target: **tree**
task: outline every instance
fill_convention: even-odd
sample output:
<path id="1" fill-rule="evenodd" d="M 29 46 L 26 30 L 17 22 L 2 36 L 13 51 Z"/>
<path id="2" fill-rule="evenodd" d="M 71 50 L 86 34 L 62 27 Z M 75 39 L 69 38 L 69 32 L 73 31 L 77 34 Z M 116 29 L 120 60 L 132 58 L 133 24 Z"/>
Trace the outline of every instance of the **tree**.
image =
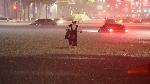
<path id="1" fill-rule="evenodd" d="M 30 17 L 29 18 L 30 13 L 29 9 L 30 11 L 30 7 L 31 3 L 34 4 L 32 5 L 37 7 L 37 14 L 35 14 L 35 10 L 33 16 L 35 18 L 39 18 L 41 14 L 42 8 L 43 5 L 46 4 L 46 9 L 47 11 L 47 7 L 53 4 L 56 0 L 22 0 L 22 2 L 24 6 L 23 7 L 24 12 L 25 10 L 24 17 L 25 17 L 26 12 L 28 14 L 27 17 L 28 15 L 28 21 Z M 20 0 L 16 0 L 14 1 L 18 1 Z M 35 8 L 36 7 L 34 7 L 34 8 Z M 26 10 L 27 10 L 28 11 L 26 11 Z"/>

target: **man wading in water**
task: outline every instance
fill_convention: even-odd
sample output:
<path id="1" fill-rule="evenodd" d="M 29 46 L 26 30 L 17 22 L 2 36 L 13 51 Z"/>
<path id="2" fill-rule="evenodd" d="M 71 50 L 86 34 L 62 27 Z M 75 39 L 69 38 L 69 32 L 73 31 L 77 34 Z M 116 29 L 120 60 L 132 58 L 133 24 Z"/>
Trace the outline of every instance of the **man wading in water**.
<path id="1" fill-rule="evenodd" d="M 73 21 L 72 24 L 68 25 L 69 29 L 68 28 L 65 36 L 65 39 L 68 39 L 69 45 L 71 47 L 77 47 L 77 37 L 78 25 L 77 26 L 76 21 Z"/>

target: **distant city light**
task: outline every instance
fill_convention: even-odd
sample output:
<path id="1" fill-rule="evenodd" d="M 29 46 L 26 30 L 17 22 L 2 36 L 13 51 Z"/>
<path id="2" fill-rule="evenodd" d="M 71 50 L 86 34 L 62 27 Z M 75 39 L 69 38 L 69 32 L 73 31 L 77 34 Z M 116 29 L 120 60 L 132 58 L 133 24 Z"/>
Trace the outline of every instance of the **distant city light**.
<path id="1" fill-rule="evenodd" d="M 117 2 L 120 2 L 120 0 L 117 0 Z"/>
<path id="2" fill-rule="evenodd" d="M 141 10 L 138 11 L 141 12 Z"/>
<path id="3" fill-rule="evenodd" d="M 90 2 L 94 3 L 96 1 L 94 0 L 87 0 Z"/>
<path id="4" fill-rule="evenodd" d="M 121 24 L 123 23 L 123 20 L 119 20 L 118 23 Z"/>
<path id="5" fill-rule="evenodd" d="M 147 10 L 144 10 L 144 12 L 147 12 Z"/>
<path id="6" fill-rule="evenodd" d="M 134 5 L 134 2 L 131 2 L 131 5 Z"/>
<path id="7" fill-rule="evenodd" d="M 110 7 L 110 5 L 107 5 L 107 7 Z"/>
<path id="8" fill-rule="evenodd" d="M 148 0 L 145 0 L 145 2 L 148 2 Z"/>
<path id="9" fill-rule="evenodd" d="M 118 7 L 118 4 L 114 5 L 117 7 Z"/>
<path id="10" fill-rule="evenodd" d="M 106 0 L 103 0 L 103 2 L 106 2 Z"/>
<path id="11" fill-rule="evenodd" d="M 140 4 L 138 3 L 140 2 L 136 2 L 136 5 Z"/>
<path id="12" fill-rule="evenodd" d="M 133 12 L 134 12 L 134 10 L 130 11 Z"/>
<path id="13" fill-rule="evenodd" d="M 31 3 L 30 5 L 32 8 L 33 4 L 33 3 Z"/>
<path id="14" fill-rule="evenodd" d="M 73 15 L 73 11 L 71 10 L 70 14 Z"/>
<path id="15" fill-rule="evenodd" d="M 149 14 L 146 14 L 146 16 L 149 16 Z"/>
<path id="16" fill-rule="evenodd" d="M 138 16 L 141 16 L 139 13 Z"/>

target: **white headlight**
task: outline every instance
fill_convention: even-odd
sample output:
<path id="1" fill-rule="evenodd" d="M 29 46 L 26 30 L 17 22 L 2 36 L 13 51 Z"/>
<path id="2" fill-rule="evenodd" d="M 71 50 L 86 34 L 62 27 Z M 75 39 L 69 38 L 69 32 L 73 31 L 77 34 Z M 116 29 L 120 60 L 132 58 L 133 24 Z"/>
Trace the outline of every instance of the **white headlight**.
<path id="1" fill-rule="evenodd" d="M 63 20 L 59 20 L 58 23 L 59 24 L 63 24 L 65 22 Z"/>
<path id="2" fill-rule="evenodd" d="M 125 30 L 125 32 L 128 32 L 128 30 Z"/>

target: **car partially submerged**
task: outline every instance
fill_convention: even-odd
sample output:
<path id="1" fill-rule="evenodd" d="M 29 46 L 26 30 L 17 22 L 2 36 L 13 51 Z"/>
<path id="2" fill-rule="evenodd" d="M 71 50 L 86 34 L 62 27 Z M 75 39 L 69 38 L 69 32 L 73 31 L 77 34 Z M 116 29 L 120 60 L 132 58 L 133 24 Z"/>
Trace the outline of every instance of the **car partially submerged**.
<path id="1" fill-rule="evenodd" d="M 124 25 L 115 23 L 111 23 L 113 24 L 105 24 L 101 27 L 100 28 L 98 31 L 99 32 L 111 32 L 109 33 L 116 32 L 128 32 L 128 31 L 125 27 Z"/>
<path id="2" fill-rule="evenodd" d="M 50 19 L 39 19 L 37 20 L 30 24 L 30 25 L 37 26 L 52 26 L 57 25 L 56 22 Z"/>

